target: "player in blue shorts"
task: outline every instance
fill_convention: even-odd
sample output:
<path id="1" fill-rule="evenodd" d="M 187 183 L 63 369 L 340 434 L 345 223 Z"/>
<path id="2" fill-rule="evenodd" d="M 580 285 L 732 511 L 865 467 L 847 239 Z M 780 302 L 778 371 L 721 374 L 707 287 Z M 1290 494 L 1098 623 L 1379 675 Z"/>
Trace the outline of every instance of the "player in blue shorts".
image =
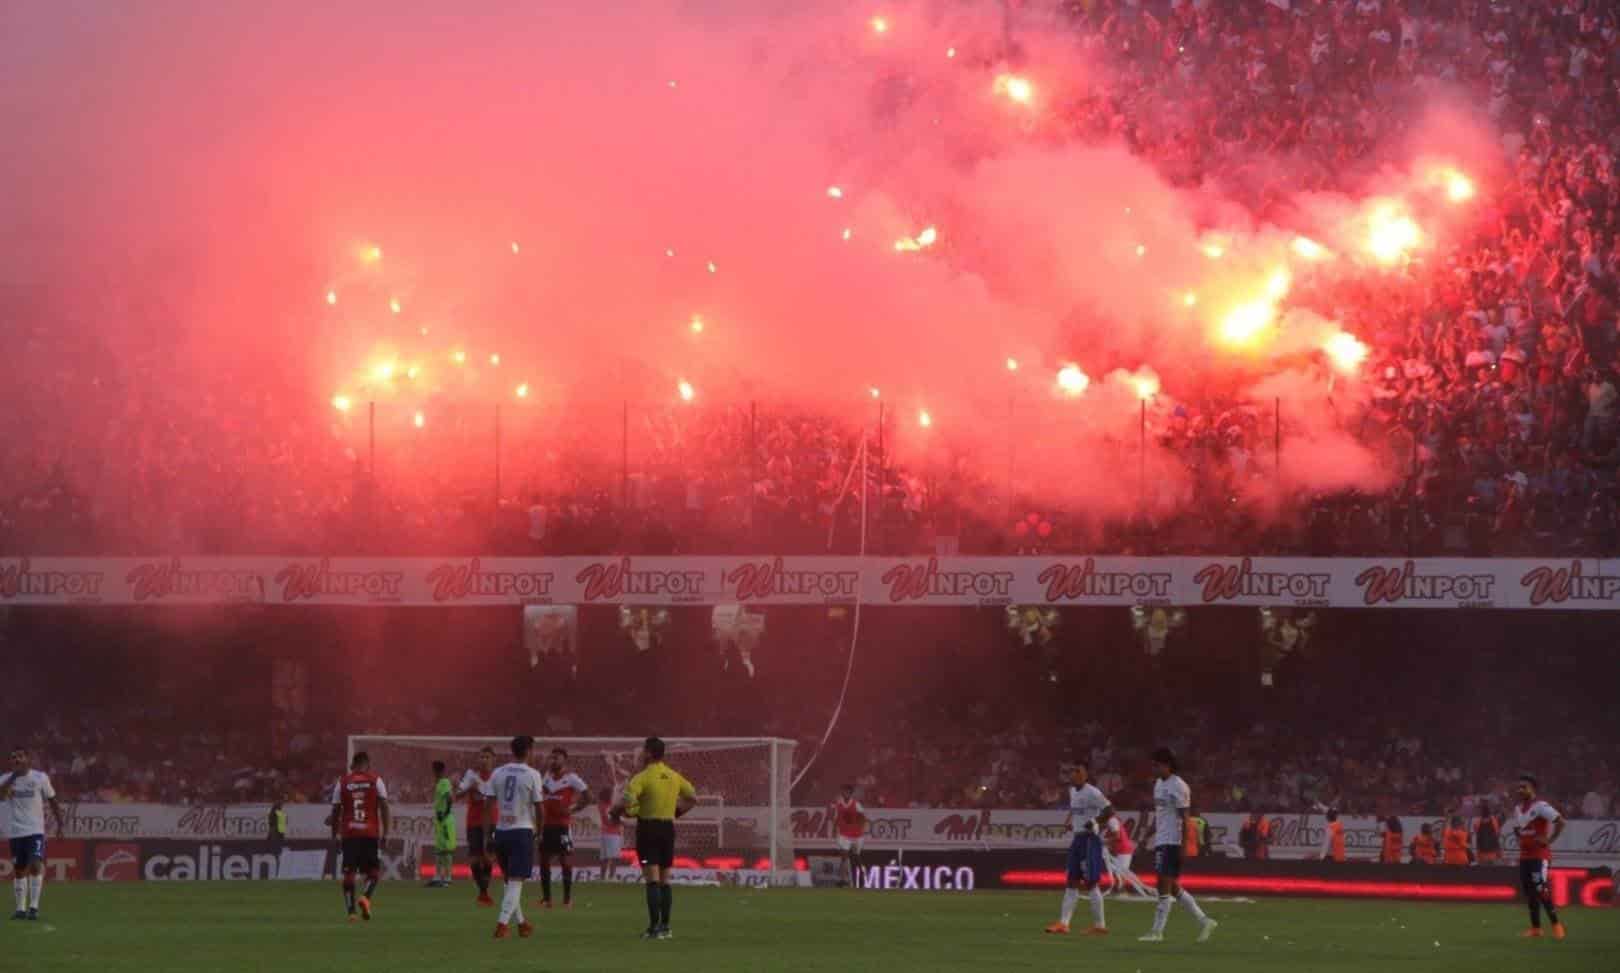
<path id="1" fill-rule="evenodd" d="M 533 927 L 523 916 L 521 905 L 522 885 L 533 873 L 537 811 L 543 795 L 542 775 L 530 764 L 533 737 L 517 736 L 511 742 L 512 761 L 495 770 L 481 788 L 486 800 L 485 822 L 495 822 L 495 851 L 504 879 L 503 894 L 494 939 L 506 939 L 509 935 L 509 925 L 515 921 L 520 937 L 526 938 L 532 935 Z"/>
<path id="2" fill-rule="evenodd" d="M 37 921 L 43 884 L 46 848 L 44 807 L 49 806 L 56 823 L 56 835 L 60 840 L 65 819 L 49 777 L 41 771 L 32 769 L 28 752 L 19 747 L 11 753 L 12 772 L 0 776 L 0 819 L 3 823 L 13 861 L 15 910 L 12 919 Z"/>
<path id="3" fill-rule="evenodd" d="M 1092 923 L 1085 935 L 1101 936 L 1107 934 L 1103 899 L 1100 885 L 1107 872 L 1102 841 L 1097 822 L 1098 817 L 1110 808 L 1110 803 L 1098 788 L 1089 782 L 1089 767 L 1082 761 L 1075 764 L 1070 772 L 1071 784 L 1069 793 L 1071 840 L 1067 858 L 1067 887 L 1063 897 L 1059 920 L 1047 926 L 1045 932 L 1052 934 L 1069 934 L 1072 917 L 1083 890 L 1088 894 Z"/>

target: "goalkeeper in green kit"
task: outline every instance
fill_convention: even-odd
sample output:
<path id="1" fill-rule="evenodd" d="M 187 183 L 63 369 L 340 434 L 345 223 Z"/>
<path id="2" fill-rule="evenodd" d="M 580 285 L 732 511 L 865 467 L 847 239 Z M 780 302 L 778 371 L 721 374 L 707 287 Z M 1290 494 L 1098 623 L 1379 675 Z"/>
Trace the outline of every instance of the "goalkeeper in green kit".
<path id="1" fill-rule="evenodd" d="M 435 855 L 434 878 L 425 884 L 428 888 L 446 888 L 450 886 L 454 855 L 457 842 L 453 810 L 454 790 L 446 772 L 446 764 L 442 761 L 433 761 L 432 768 L 435 777 L 433 806 L 434 816 L 434 845 Z"/>

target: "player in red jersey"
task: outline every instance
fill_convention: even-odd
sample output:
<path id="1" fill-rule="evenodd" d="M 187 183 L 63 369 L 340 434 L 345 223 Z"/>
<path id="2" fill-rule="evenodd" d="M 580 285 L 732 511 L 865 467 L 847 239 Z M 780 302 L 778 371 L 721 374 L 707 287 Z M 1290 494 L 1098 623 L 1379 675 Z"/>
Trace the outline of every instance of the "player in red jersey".
<path id="1" fill-rule="evenodd" d="M 861 861 L 867 825 L 864 807 L 855 797 L 855 788 L 853 784 L 844 784 L 840 797 L 834 801 L 830 808 L 835 828 L 835 842 L 843 857 L 841 868 L 843 879 L 839 885 L 859 888 L 861 880 Z"/>
<path id="2" fill-rule="evenodd" d="M 571 908 L 571 895 L 573 882 L 571 816 L 589 805 L 591 798 L 587 785 L 580 776 L 566 768 L 567 752 L 559 746 L 550 752 L 547 771 L 542 778 L 542 822 L 539 857 L 542 892 L 541 909 L 552 909 L 550 868 L 553 855 L 557 857 L 561 866 L 564 908 Z"/>
<path id="3" fill-rule="evenodd" d="M 457 799 L 467 799 L 466 831 L 469 853 L 469 866 L 478 889 L 477 904 L 484 906 L 494 906 L 489 892 L 493 871 L 492 854 L 494 822 L 485 820 L 485 802 L 483 791 L 493 772 L 495 759 L 493 747 L 485 746 L 479 752 L 475 766 L 466 770 L 458 784 Z"/>
<path id="4" fill-rule="evenodd" d="M 382 779 L 370 770 L 369 756 L 364 751 L 354 754 L 349 772 L 338 779 L 334 789 L 332 820 L 333 837 L 341 842 L 342 884 L 349 921 L 355 922 L 357 908 L 362 919 L 372 919 L 372 901 L 380 876 L 380 845 L 387 837 L 389 826 L 389 810 L 386 787 Z M 366 882 L 363 892 L 356 898 L 356 872 L 364 873 Z"/>
<path id="5" fill-rule="evenodd" d="M 1521 887 L 1527 899 L 1530 916 L 1530 927 L 1523 935 L 1530 938 L 1542 937 L 1541 912 L 1544 908 L 1550 920 L 1553 938 L 1563 940 L 1566 931 L 1555 910 L 1548 885 L 1552 846 L 1567 827 L 1564 818 L 1546 802 L 1536 799 L 1537 781 L 1531 774 L 1520 776 L 1516 791 L 1518 802 L 1513 808 L 1512 823 L 1519 839 Z"/>

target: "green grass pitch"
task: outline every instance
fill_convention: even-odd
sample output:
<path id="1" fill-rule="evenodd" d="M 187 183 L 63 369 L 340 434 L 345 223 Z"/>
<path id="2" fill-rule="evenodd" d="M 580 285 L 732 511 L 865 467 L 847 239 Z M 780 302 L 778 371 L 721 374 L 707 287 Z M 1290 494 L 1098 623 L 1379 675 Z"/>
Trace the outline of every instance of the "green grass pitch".
<path id="1" fill-rule="evenodd" d="M 1179 909 L 1172 914 L 1164 945 L 1137 943 L 1151 916 L 1146 904 L 1109 901 L 1112 935 L 1105 940 L 1042 935 L 1058 903 L 1058 893 L 927 894 L 811 890 L 675 889 L 672 943 L 640 942 L 645 915 L 639 886 L 582 887 L 573 912 L 526 910 L 538 929 L 531 940 L 492 941 L 494 910 L 475 907 L 470 883 L 439 891 L 393 882 L 378 891 L 375 921 L 348 925 L 335 882 L 131 883 L 47 884 L 42 921 L 0 926 L 0 971 L 155 971 L 294 970 L 302 973 L 427 970 L 479 971 L 779 971 L 1097 970 L 1130 973 L 1228 973 L 1346 971 L 1469 971 L 1522 969 L 1530 973 L 1610 970 L 1620 952 L 1620 910 L 1570 908 L 1564 916 L 1571 934 L 1564 942 L 1519 940 L 1525 917 L 1517 906 L 1282 900 L 1206 903 L 1221 925 L 1211 942 L 1196 944 L 1193 924 Z"/>

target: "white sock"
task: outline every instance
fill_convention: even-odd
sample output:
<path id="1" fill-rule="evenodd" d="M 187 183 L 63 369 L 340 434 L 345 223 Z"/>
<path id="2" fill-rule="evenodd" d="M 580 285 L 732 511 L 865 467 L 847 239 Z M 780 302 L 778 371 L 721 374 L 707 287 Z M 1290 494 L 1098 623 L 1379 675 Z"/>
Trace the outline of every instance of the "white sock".
<path id="1" fill-rule="evenodd" d="M 1079 889 L 1069 888 L 1065 890 L 1062 902 L 1060 921 L 1067 926 L 1071 921 L 1079 899 Z"/>
<path id="2" fill-rule="evenodd" d="M 1184 890 L 1179 892 L 1178 901 L 1193 917 L 1197 921 L 1201 923 L 1205 921 L 1207 917 L 1190 894 Z"/>
<path id="3" fill-rule="evenodd" d="M 29 876 L 28 881 L 30 908 L 37 910 L 39 907 L 43 883 L 43 874 Z"/>
<path id="4" fill-rule="evenodd" d="M 1100 888 L 1093 886 L 1089 893 L 1089 902 L 1093 928 L 1106 928 L 1104 913 L 1104 899 Z"/>
<path id="5" fill-rule="evenodd" d="M 15 910 L 21 912 L 27 908 L 28 886 L 27 877 L 16 877 L 14 880 L 14 892 Z"/>
<path id="6" fill-rule="evenodd" d="M 1160 896 L 1157 902 L 1152 927 L 1152 932 L 1162 934 L 1172 907 L 1174 900 L 1168 896 Z"/>
<path id="7" fill-rule="evenodd" d="M 509 924 L 515 913 L 520 913 L 521 899 L 523 882 L 519 880 L 509 880 L 504 883 L 503 894 L 499 912 L 499 922 L 503 924 Z"/>

